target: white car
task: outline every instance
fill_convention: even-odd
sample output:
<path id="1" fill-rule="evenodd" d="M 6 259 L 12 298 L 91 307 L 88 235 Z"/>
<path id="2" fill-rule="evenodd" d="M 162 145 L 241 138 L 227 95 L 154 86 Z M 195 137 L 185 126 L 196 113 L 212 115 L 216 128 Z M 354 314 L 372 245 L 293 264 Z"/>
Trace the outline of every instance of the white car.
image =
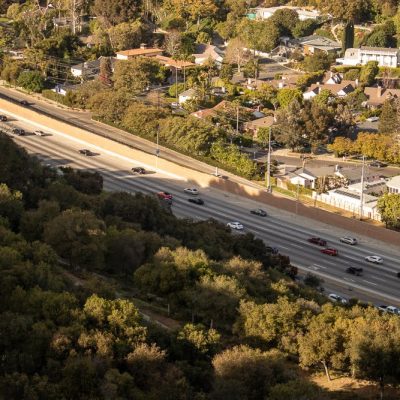
<path id="1" fill-rule="evenodd" d="M 388 306 L 386 309 L 387 312 L 389 313 L 396 314 L 396 315 L 400 314 L 400 310 L 396 307 L 392 306 Z"/>
<path id="2" fill-rule="evenodd" d="M 383 258 L 379 256 L 373 255 L 371 256 L 364 257 L 366 258 L 364 259 L 368 262 L 370 262 L 376 264 L 382 264 L 383 262 Z"/>
<path id="3" fill-rule="evenodd" d="M 232 229 L 240 230 L 244 230 L 242 229 L 244 228 L 242 224 L 238 222 L 231 222 L 227 223 L 227 226 Z"/>
<path id="4" fill-rule="evenodd" d="M 34 133 L 36 136 L 45 136 L 46 134 L 46 133 L 40 130 L 35 130 Z"/>
<path id="5" fill-rule="evenodd" d="M 356 245 L 358 242 L 357 243 L 357 239 L 354 238 L 349 236 L 345 236 L 340 238 L 340 242 L 352 245 Z"/>
<path id="6" fill-rule="evenodd" d="M 185 188 L 184 191 L 185 193 L 193 195 L 198 195 L 199 193 L 199 191 L 195 188 Z"/>
<path id="7" fill-rule="evenodd" d="M 337 302 L 343 304 L 347 304 L 347 300 L 344 298 L 336 294 L 331 293 L 331 294 L 328 295 L 328 298 L 332 301 Z"/>
<path id="8" fill-rule="evenodd" d="M 375 116 L 374 116 L 367 118 L 366 121 L 371 122 L 375 122 L 379 121 L 379 117 Z"/>

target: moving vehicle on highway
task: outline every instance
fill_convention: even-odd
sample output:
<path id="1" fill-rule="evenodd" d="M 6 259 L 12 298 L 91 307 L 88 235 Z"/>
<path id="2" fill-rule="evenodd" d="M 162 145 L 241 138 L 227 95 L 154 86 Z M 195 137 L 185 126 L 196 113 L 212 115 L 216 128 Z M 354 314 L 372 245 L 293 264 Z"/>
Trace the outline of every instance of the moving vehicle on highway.
<path id="1" fill-rule="evenodd" d="M 348 267 L 346 270 L 347 273 L 358 276 L 361 276 L 363 271 L 363 268 L 352 267 Z"/>
<path id="2" fill-rule="evenodd" d="M 198 198 L 190 198 L 187 200 L 191 203 L 193 203 L 199 205 L 204 205 L 204 201 L 202 199 Z"/>
<path id="3" fill-rule="evenodd" d="M 266 211 L 265 211 L 262 209 L 254 209 L 250 211 L 251 214 L 263 217 L 266 217 L 267 215 Z"/>
<path id="4" fill-rule="evenodd" d="M 344 298 L 336 294 L 332 293 L 328 295 L 328 298 L 332 301 L 337 302 L 343 304 L 347 304 L 347 300 Z"/>
<path id="5" fill-rule="evenodd" d="M 333 248 L 324 248 L 326 249 L 321 249 L 320 251 L 325 254 L 332 256 L 338 256 L 338 250 Z"/>
<path id="6" fill-rule="evenodd" d="M 146 170 L 142 167 L 134 167 L 131 169 L 132 173 L 137 174 L 145 174 L 146 172 Z"/>
<path id="7" fill-rule="evenodd" d="M 345 243 L 351 245 L 356 245 L 358 242 L 356 238 L 348 236 L 345 236 L 340 238 L 340 242 Z"/>
<path id="8" fill-rule="evenodd" d="M 382 168 L 387 166 L 387 164 L 378 160 L 377 160 L 370 162 L 368 165 L 372 167 Z"/>
<path id="9" fill-rule="evenodd" d="M 365 257 L 365 260 L 368 262 L 376 264 L 382 264 L 383 262 L 383 258 L 379 256 L 373 255 Z"/>
<path id="10" fill-rule="evenodd" d="M 320 246 L 325 246 L 327 245 L 327 241 L 318 237 L 312 237 L 308 239 L 307 238 L 308 242 L 319 245 Z"/>
<path id="11" fill-rule="evenodd" d="M 161 191 L 163 192 L 158 192 L 157 195 L 160 199 L 164 200 L 168 200 L 172 201 L 173 199 L 173 195 L 168 192 Z"/>
<path id="12" fill-rule="evenodd" d="M 25 136 L 26 134 L 25 130 L 23 129 L 18 128 L 14 128 L 12 131 L 12 133 L 18 136 Z"/>
<path id="13" fill-rule="evenodd" d="M 0 121 L 3 122 L 7 122 L 8 119 L 7 116 L 3 115 L 0 115 Z"/>
<path id="14" fill-rule="evenodd" d="M 80 152 L 79 153 L 86 156 L 93 156 L 96 154 L 90 150 L 86 149 L 82 149 L 78 151 Z"/>
<path id="15" fill-rule="evenodd" d="M 232 229 L 238 230 L 242 230 L 244 229 L 243 225 L 239 222 L 235 221 L 237 222 L 231 222 L 227 223 L 227 226 Z"/>
<path id="16" fill-rule="evenodd" d="M 198 195 L 199 193 L 199 191 L 195 188 L 186 188 L 185 187 L 184 192 L 191 195 Z"/>
<path id="17" fill-rule="evenodd" d="M 21 100 L 19 103 L 24 106 L 29 106 L 29 102 L 25 100 Z"/>
<path id="18" fill-rule="evenodd" d="M 37 136 L 46 136 L 46 133 L 44 131 L 40 130 L 35 130 L 33 133 Z"/>

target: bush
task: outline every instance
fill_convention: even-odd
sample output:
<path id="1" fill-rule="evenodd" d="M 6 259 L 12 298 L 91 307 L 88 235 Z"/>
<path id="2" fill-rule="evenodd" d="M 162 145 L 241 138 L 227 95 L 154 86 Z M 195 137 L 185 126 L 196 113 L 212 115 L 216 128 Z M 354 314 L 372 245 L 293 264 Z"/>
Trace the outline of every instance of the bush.
<path id="1" fill-rule="evenodd" d="M 74 105 L 73 99 L 70 94 L 70 96 L 64 96 L 51 90 L 42 90 L 42 96 L 50 100 L 55 101 L 59 103 L 69 107 L 73 107 Z"/>
<path id="2" fill-rule="evenodd" d="M 44 79 L 41 74 L 37 71 L 23 71 L 19 76 L 17 80 L 17 84 L 27 90 L 31 92 L 39 93 L 40 92 L 44 89 L 45 85 L 45 83 Z"/>

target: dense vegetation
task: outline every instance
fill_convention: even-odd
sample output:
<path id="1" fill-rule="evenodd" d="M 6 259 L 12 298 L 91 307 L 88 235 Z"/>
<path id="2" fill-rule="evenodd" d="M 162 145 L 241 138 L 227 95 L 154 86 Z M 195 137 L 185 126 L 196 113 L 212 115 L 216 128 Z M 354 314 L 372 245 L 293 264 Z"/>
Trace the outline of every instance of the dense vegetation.
<path id="1" fill-rule="evenodd" d="M 299 368 L 324 368 L 328 378 L 335 371 L 377 381 L 383 394 L 385 385 L 399 383 L 400 320 L 397 316 L 380 315 L 376 309 L 357 305 L 345 307 L 331 305 L 313 289 L 295 283 L 284 274 L 292 271 L 285 256 L 270 256 L 263 242 L 250 235 L 233 235 L 222 225 L 214 221 L 195 222 L 177 219 L 161 207 L 153 197 L 136 194 L 101 192 L 102 180 L 98 174 L 64 169 L 62 174 L 39 164 L 5 136 L 0 135 L 0 267 L 2 272 L 0 276 L 0 397 L 10 399 L 198 399 L 329 399 L 330 395 L 305 378 Z M 166 331 L 144 320 L 131 300 L 133 296 L 154 300 L 161 306 L 169 305 L 173 317 L 182 321 L 178 330 Z"/>

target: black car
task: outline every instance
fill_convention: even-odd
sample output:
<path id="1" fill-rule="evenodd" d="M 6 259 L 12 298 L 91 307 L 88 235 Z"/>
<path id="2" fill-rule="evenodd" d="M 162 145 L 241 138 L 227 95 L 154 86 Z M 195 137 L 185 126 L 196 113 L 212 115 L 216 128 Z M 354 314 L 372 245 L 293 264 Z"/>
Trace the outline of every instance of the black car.
<path id="1" fill-rule="evenodd" d="M 277 247 L 267 246 L 266 247 L 266 251 L 270 253 L 275 255 L 279 253 L 279 249 Z"/>
<path id="2" fill-rule="evenodd" d="M 21 100 L 20 103 L 21 105 L 25 106 L 29 106 L 29 102 L 25 100 Z"/>
<path id="3" fill-rule="evenodd" d="M 6 116 L 4 115 L 0 115 L 0 121 L 2 122 L 6 122 L 8 120 Z"/>
<path id="4" fill-rule="evenodd" d="M 16 128 L 15 127 L 12 131 L 12 133 L 18 136 L 24 136 L 26 133 L 24 129 Z"/>
<path id="5" fill-rule="evenodd" d="M 82 149 L 78 151 L 80 152 L 79 153 L 86 156 L 93 156 L 96 154 L 94 153 L 90 150 L 86 149 Z"/>
<path id="6" fill-rule="evenodd" d="M 383 162 L 376 160 L 378 161 L 371 161 L 373 162 L 369 163 L 369 166 L 374 167 L 380 168 L 388 166 L 387 165 L 387 164 Z"/>
<path id="7" fill-rule="evenodd" d="M 362 274 L 363 270 L 363 268 L 352 267 L 348 267 L 346 270 L 347 273 L 352 274 L 358 276 L 360 276 Z"/>
<path id="8" fill-rule="evenodd" d="M 200 205 L 204 205 L 204 201 L 202 199 L 198 198 L 188 198 L 188 201 L 195 204 Z"/>
<path id="9" fill-rule="evenodd" d="M 135 174 L 145 174 L 146 172 L 146 170 L 142 167 L 135 167 L 130 170 Z"/>
<path id="10" fill-rule="evenodd" d="M 253 209 L 255 210 L 251 210 L 250 213 L 258 216 L 265 217 L 267 216 L 267 214 L 264 210 L 260 209 Z"/>

